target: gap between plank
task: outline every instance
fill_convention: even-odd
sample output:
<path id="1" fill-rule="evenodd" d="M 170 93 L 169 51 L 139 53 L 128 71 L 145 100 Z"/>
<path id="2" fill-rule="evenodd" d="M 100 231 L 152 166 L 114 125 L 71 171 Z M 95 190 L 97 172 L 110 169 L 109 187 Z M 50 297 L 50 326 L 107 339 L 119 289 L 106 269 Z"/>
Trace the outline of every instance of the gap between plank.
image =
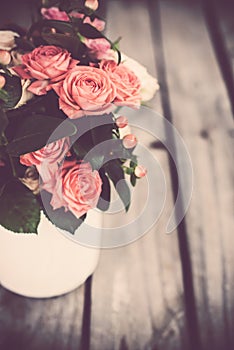
<path id="1" fill-rule="evenodd" d="M 202 0 L 204 15 L 210 37 L 219 66 L 226 88 L 228 94 L 232 112 L 234 117 L 234 79 L 231 62 L 228 53 L 225 43 L 219 20 L 214 2 L 214 0 Z"/>
<path id="2" fill-rule="evenodd" d="M 182 269 L 184 292 L 185 311 L 188 334 L 189 349 L 194 350 L 202 350 L 198 322 L 194 289 L 192 272 L 192 268 L 187 235 L 187 227 L 184 218 L 177 229 L 178 231 L 178 240 Z M 169 91 L 167 81 L 167 76 L 163 46 L 163 42 L 161 24 L 160 9 L 158 0 L 153 1 L 147 0 L 149 13 L 151 22 L 152 38 L 153 36 L 154 47 L 159 83 L 161 83 L 161 96 L 163 112 L 166 119 L 172 123 L 173 119 L 170 103 Z M 176 200 L 178 187 L 178 178 L 174 162 L 169 155 L 169 164 L 174 202 Z M 166 138 L 170 138 L 175 145 L 174 135 L 166 128 Z M 177 208 L 179 212 L 184 205 L 182 201 Z"/>
<path id="3" fill-rule="evenodd" d="M 88 350 L 90 349 L 90 345 L 91 325 L 91 307 L 92 303 L 91 299 L 92 283 L 92 276 L 90 276 L 85 283 L 84 296 L 84 304 L 82 322 L 82 329 L 80 346 L 79 350 Z"/>

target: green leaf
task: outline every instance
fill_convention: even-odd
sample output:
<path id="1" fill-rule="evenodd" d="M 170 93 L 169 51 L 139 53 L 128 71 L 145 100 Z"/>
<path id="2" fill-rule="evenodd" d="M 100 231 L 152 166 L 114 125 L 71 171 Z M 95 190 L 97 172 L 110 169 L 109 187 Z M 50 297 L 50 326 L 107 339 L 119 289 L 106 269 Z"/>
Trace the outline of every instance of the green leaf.
<path id="1" fill-rule="evenodd" d="M 30 100 L 16 109 L 8 110 L 6 112 L 9 119 L 16 118 L 18 119 L 23 117 L 24 118 L 32 114 L 32 112 L 36 113 L 34 112 L 40 113 L 39 111 L 44 105 L 48 94 L 49 96 L 50 92 L 45 95 L 39 96 L 35 96 Z"/>
<path id="2" fill-rule="evenodd" d="M 74 234 L 78 227 L 82 224 L 86 217 L 86 214 L 79 218 L 75 217 L 73 213 L 69 211 L 65 211 L 64 208 L 61 208 L 54 210 L 50 204 L 51 198 L 51 194 L 45 191 L 40 192 L 42 195 L 44 207 L 43 205 L 43 211 L 48 219 L 55 225 L 59 228 L 66 231 L 72 233 L 70 234 Z"/>
<path id="3" fill-rule="evenodd" d="M 97 206 L 97 208 L 103 211 L 107 211 L 109 207 L 110 203 L 110 191 L 111 193 L 110 184 L 109 178 L 106 175 L 104 171 L 101 170 L 99 173 L 102 180 L 102 190 Z"/>
<path id="4" fill-rule="evenodd" d="M 19 101 L 21 98 L 22 94 L 22 90 L 21 81 L 19 77 L 15 76 L 11 76 L 2 73 L 6 81 L 6 82 L 4 86 L 4 90 L 6 91 L 8 97 L 4 104 L 3 105 L 4 108 L 6 109 L 10 109 L 16 106 Z"/>
<path id="5" fill-rule="evenodd" d="M 136 167 L 138 163 L 137 158 L 137 156 L 133 155 L 132 154 L 130 165 L 131 168 L 135 168 Z"/>
<path id="6" fill-rule="evenodd" d="M 132 186 L 134 187 L 136 185 L 136 181 L 137 179 L 134 173 L 133 172 L 130 176 L 130 181 Z"/>
<path id="7" fill-rule="evenodd" d="M 90 151 L 89 158 L 90 159 L 103 156 L 105 151 L 102 146 L 101 143 L 107 140 L 112 140 L 112 133 L 113 121 L 110 115 L 105 114 L 102 116 L 89 116 L 78 118 L 72 121 L 76 125 L 78 132 L 78 139 L 75 140 L 73 147 L 77 155 L 82 158 Z M 101 145 L 95 149 L 93 147 L 99 144 Z M 103 125 L 100 125 L 100 123 L 103 119 Z M 93 149 L 96 151 L 94 153 Z"/>
<path id="8" fill-rule="evenodd" d="M 32 152 L 42 148 L 46 145 L 49 139 L 53 142 L 64 137 L 70 136 L 76 134 L 76 128 L 74 124 L 67 120 L 63 125 L 63 128 L 58 128 L 61 123 L 61 119 L 43 115 L 33 115 L 25 119 L 23 123 L 17 132 L 14 138 L 7 146 L 7 150 L 10 154 L 14 156 L 18 156 L 23 154 Z M 51 136 L 56 129 L 55 136 L 54 134 L 52 139 Z"/>
<path id="9" fill-rule="evenodd" d="M 1 100 L 6 103 L 7 102 L 9 98 L 8 94 L 4 89 L 0 89 L 0 100 Z"/>
<path id="10" fill-rule="evenodd" d="M 125 166 L 124 171 L 127 175 L 131 175 L 133 173 L 133 169 L 128 167 L 126 167 Z"/>
<path id="11" fill-rule="evenodd" d="M 72 147 L 75 153 L 80 159 L 84 158 L 88 151 L 80 144 L 79 139 L 78 141 L 74 143 Z"/>
<path id="12" fill-rule="evenodd" d="M 92 167 L 92 170 L 99 170 L 102 166 L 104 162 L 104 157 L 105 159 L 104 155 L 97 155 L 91 158 L 92 159 L 87 158 L 87 159 L 90 163 Z"/>
<path id="13" fill-rule="evenodd" d="M 109 177 L 113 183 L 125 207 L 125 209 L 127 212 L 130 206 L 131 196 L 129 188 L 127 182 L 126 183 L 124 172 L 122 168 L 120 163 L 116 160 L 114 160 L 107 163 L 106 167 L 106 171 Z"/>
<path id="14" fill-rule="evenodd" d="M 8 119 L 6 114 L 0 107 L 0 135 L 1 137 L 4 132 L 8 124 Z"/>
<path id="15" fill-rule="evenodd" d="M 72 26 L 70 22 L 63 21 L 57 20 L 50 20 L 44 19 L 37 22 L 32 25 L 29 31 L 28 36 L 29 38 L 34 32 L 38 32 L 38 30 L 41 34 L 43 31 L 43 29 L 50 28 L 54 28 L 61 33 L 65 33 L 74 34 L 74 31 Z"/>
<path id="16" fill-rule="evenodd" d="M 78 11 L 79 13 L 81 9 L 82 8 L 79 0 L 60 0 L 59 3 L 59 9 L 63 11 L 66 11 L 68 14 L 71 10 L 75 10 L 74 9 Z"/>
<path id="17" fill-rule="evenodd" d="M 12 180 L 3 186 L 1 193 L 0 200 L 0 224 L 9 230 L 18 233 L 37 233 L 37 229 L 40 219 L 40 207 L 35 195 L 26 187 L 18 180 Z"/>
<path id="18" fill-rule="evenodd" d="M 60 1 L 58 0 L 44 0 L 43 2 L 43 6 L 47 8 L 54 7 L 52 6 L 57 6 L 61 0 Z"/>
<path id="19" fill-rule="evenodd" d="M 103 34 L 94 27 L 91 25 L 87 23 L 82 23 L 79 27 L 79 33 L 83 36 L 90 39 L 102 38 L 106 38 L 109 41 Z"/>
<path id="20" fill-rule="evenodd" d="M 16 44 L 18 49 L 25 51 L 31 51 L 35 48 L 31 41 L 25 39 L 21 37 L 15 37 L 15 42 Z"/>
<path id="21" fill-rule="evenodd" d="M 86 125 L 88 123 L 92 138 L 94 146 L 104 141 L 113 139 L 112 138 L 112 131 L 114 126 L 113 117 L 112 113 L 108 114 L 104 114 L 101 116 L 87 116 L 83 119 Z M 103 125 L 102 123 L 103 120 Z"/>
<path id="22" fill-rule="evenodd" d="M 81 43 L 79 37 L 73 36 L 67 36 L 66 34 L 56 33 L 43 33 L 42 36 L 43 39 L 50 45 L 60 46 L 66 49 L 71 53 L 73 57 L 77 55 L 79 50 L 79 47 Z"/>

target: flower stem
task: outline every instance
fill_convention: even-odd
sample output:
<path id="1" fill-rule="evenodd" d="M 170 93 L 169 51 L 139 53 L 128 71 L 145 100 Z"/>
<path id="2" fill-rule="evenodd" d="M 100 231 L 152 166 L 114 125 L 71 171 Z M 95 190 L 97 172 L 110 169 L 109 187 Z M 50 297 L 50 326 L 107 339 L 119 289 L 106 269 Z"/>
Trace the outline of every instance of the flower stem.
<path id="1" fill-rule="evenodd" d="M 11 165 L 12 171 L 13 176 L 16 177 L 17 177 L 17 175 L 15 167 L 14 162 L 11 156 L 8 154 L 9 160 Z"/>

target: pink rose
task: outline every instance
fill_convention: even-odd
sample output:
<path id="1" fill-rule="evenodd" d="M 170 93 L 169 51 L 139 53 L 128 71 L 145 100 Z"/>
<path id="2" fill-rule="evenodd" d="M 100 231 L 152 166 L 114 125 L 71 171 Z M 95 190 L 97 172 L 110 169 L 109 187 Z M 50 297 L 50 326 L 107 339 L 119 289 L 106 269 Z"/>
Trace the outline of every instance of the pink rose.
<path id="1" fill-rule="evenodd" d="M 124 136 L 123 139 L 123 145 L 126 149 L 130 149 L 136 146 L 137 144 L 137 139 L 135 135 L 131 134 L 128 134 Z"/>
<path id="2" fill-rule="evenodd" d="M 134 173 L 136 177 L 140 178 L 144 177 L 147 173 L 147 169 L 143 166 L 141 165 L 137 165 L 134 171 Z"/>
<path id="3" fill-rule="evenodd" d="M 64 138 L 56 141 L 47 145 L 41 149 L 30 153 L 26 154 L 20 156 L 20 160 L 21 164 L 28 166 L 35 165 L 41 177 L 43 184 L 43 188 L 50 192 L 53 190 L 54 184 L 56 180 L 56 173 L 58 169 L 59 165 L 63 160 L 65 156 L 69 154 L 70 145 L 69 138 Z"/>
<path id="4" fill-rule="evenodd" d="M 73 119 L 87 115 L 95 115 L 112 112 L 113 106 L 112 102 L 114 101 L 116 94 L 115 86 L 114 85 L 106 72 L 98 68 L 87 66 L 77 66 L 67 74 L 63 82 L 61 82 L 53 86 L 54 89 L 59 96 L 59 106 L 69 118 Z"/>
<path id="5" fill-rule="evenodd" d="M 76 66 L 79 61 L 71 58 L 71 54 L 66 50 L 59 47 L 53 46 L 41 46 L 26 54 L 22 56 L 22 60 L 23 66 L 18 66 L 14 67 L 15 72 L 19 74 L 23 78 L 29 78 L 29 77 L 37 79 L 38 81 L 32 83 L 28 90 L 37 95 L 44 94 L 52 88 L 53 83 L 57 82 L 63 79 L 66 75 L 68 71 Z"/>
<path id="6" fill-rule="evenodd" d="M 61 11 L 56 7 L 51 7 L 49 8 L 42 8 L 41 11 L 42 16 L 46 19 L 50 20 L 54 20 L 69 21 L 69 18 L 66 12 L 62 11 Z"/>
<path id="7" fill-rule="evenodd" d="M 90 209 L 96 207 L 98 201 L 101 193 L 102 185 L 102 181 L 99 174 L 96 170 L 93 171 L 90 164 L 82 162 L 78 163 L 75 161 L 65 161 L 61 170 L 60 175 L 57 179 L 56 185 L 53 191 L 53 195 L 51 200 L 51 204 L 54 209 L 59 208 L 63 206 L 68 209 L 78 218 L 85 214 Z"/>
<path id="8" fill-rule="evenodd" d="M 99 5 L 98 0 L 86 0 L 85 2 L 85 6 L 89 8 L 94 11 L 96 11 Z"/>
<path id="9" fill-rule="evenodd" d="M 87 16 L 87 17 L 84 18 L 85 14 L 75 11 L 73 11 L 69 13 L 69 16 L 76 18 L 82 19 L 85 18 L 84 19 L 83 23 L 92 25 L 94 27 L 98 30 L 101 31 L 103 31 L 105 27 L 105 21 L 98 19 L 100 18 L 94 18 L 92 21 L 91 18 Z"/>
<path id="10" fill-rule="evenodd" d="M 141 99 L 141 93 L 140 95 L 141 85 L 140 81 L 138 78 L 129 68 L 125 66 L 121 63 L 119 65 L 113 60 L 102 60 L 100 64 L 100 68 L 109 73 L 112 80 L 116 87 L 116 97 L 115 102 L 114 100 L 115 105 L 122 106 L 126 106 L 136 108 L 140 107 Z"/>
<path id="11" fill-rule="evenodd" d="M 90 56 L 99 60 L 103 59 L 106 57 L 110 58 L 109 57 L 111 56 L 107 53 L 111 50 L 111 46 L 110 44 L 105 38 L 89 39 L 85 38 L 84 40 L 84 44 L 86 45 L 89 50 L 89 52 Z"/>

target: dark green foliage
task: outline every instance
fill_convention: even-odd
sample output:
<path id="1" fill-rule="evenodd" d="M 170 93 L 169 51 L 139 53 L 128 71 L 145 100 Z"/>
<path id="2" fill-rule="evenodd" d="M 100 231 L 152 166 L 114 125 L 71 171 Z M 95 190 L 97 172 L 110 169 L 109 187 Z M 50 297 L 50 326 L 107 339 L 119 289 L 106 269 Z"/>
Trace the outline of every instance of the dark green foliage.
<path id="1" fill-rule="evenodd" d="M 41 194 L 43 199 L 43 205 L 42 207 L 45 214 L 50 221 L 59 228 L 66 231 L 72 233 L 70 234 L 74 234 L 78 227 L 82 224 L 86 217 L 86 214 L 79 218 L 73 215 L 73 213 L 69 211 L 65 211 L 64 207 L 54 210 L 50 204 L 51 196 L 52 195 L 45 191 L 44 190 Z"/>
<path id="2" fill-rule="evenodd" d="M 121 163 L 117 160 L 113 160 L 107 163 L 105 167 L 107 173 L 109 177 L 113 183 L 125 207 L 125 210 L 128 211 L 130 205 L 131 197 L 130 191 L 127 182 L 126 183 L 124 172 L 122 168 Z"/>
<path id="3" fill-rule="evenodd" d="M 21 82 L 20 78 L 16 76 L 12 76 L 4 73 L 1 73 L 4 77 L 6 81 L 5 85 L 4 86 L 4 90 L 7 94 L 7 96 L 4 100 L 4 102 L 1 106 L 5 109 L 10 109 L 16 106 L 20 99 L 22 95 L 22 89 Z"/>
<path id="4" fill-rule="evenodd" d="M 35 195 L 26 187 L 22 184 L 19 180 L 13 179 L 1 187 L 0 194 L 0 221 L 2 226 L 11 231 L 19 233 L 37 233 L 37 229 L 40 219 L 40 207 Z"/>
<path id="5" fill-rule="evenodd" d="M 73 135 L 76 131 L 76 127 L 71 123 L 67 120 L 63 128 L 59 128 L 61 121 L 61 119 L 43 115 L 32 115 L 24 120 L 22 124 L 19 128 L 14 138 L 7 146 L 7 150 L 11 155 L 16 156 L 27 153 L 35 151 L 45 146 L 50 138 L 50 143 L 64 137 Z M 56 132 L 53 138 L 51 138 L 51 134 L 56 130 Z"/>

